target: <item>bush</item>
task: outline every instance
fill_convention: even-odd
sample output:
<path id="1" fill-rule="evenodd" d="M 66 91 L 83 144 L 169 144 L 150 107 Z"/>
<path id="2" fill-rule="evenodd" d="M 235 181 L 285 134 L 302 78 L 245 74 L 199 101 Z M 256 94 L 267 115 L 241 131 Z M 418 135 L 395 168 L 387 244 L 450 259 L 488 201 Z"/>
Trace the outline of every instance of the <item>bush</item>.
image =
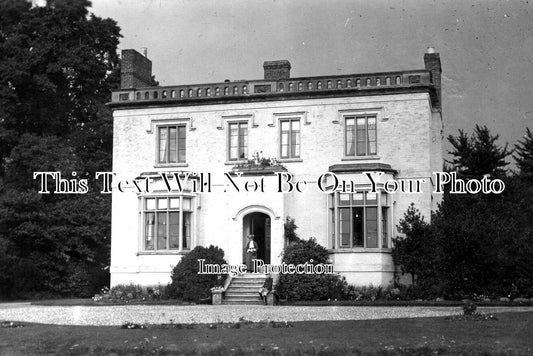
<path id="1" fill-rule="evenodd" d="M 202 246 L 198 246 L 185 255 L 173 269 L 171 277 L 172 281 L 167 291 L 171 297 L 182 299 L 186 301 L 200 302 L 201 299 L 209 298 L 211 295 L 210 289 L 220 284 L 221 276 L 213 274 L 198 274 L 199 268 L 199 264 L 198 260 L 205 259 L 205 264 L 217 264 L 221 265 L 227 263 L 224 259 L 224 251 L 218 247 L 212 245 L 207 248 Z"/>
<path id="2" fill-rule="evenodd" d="M 281 274 L 276 289 L 277 293 L 283 298 L 294 301 L 311 300 L 344 299 L 348 285 L 345 279 L 338 275 L 324 274 L 320 275 L 316 274 Z M 307 262 L 315 264 L 324 264 L 328 263 L 328 252 L 324 247 L 316 243 L 315 239 L 311 239 L 307 241 L 299 240 L 286 247 L 284 251 L 282 261 L 287 264 L 303 264 Z"/>
<path id="3" fill-rule="evenodd" d="M 120 284 L 113 287 L 109 290 L 109 295 L 111 300 L 116 301 L 126 301 L 138 299 L 140 300 L 146 297 L 145 293 L 140 285 L 132 284 L 124 285 L 126 284 Z"/>

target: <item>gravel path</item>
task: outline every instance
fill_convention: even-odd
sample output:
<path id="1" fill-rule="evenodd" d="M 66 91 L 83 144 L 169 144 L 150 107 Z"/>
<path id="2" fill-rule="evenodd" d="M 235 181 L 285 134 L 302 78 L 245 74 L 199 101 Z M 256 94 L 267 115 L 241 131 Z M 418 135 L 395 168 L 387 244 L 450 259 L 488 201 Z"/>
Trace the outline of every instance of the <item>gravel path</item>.
<path id="1" fill-rule="evenodd" d="M 0 321 L 17 321 L 64 325 L 121 325 L 126 322 L 158 324 L 165 323 L 194 323 L 235 322 L 242 318 L 253 321 L 296 321 L 319 320 L 357 320 L 401 318 L 430 317 L 462 314 L 462 307 L 345 307 L 341 306 L 326 307 L 286 306 L 281 307 L 263 306 L 214 306 L 208 305 L 186 306 L 152 305 L 110 306 L 37 306 L 26 303 L 0 303 Z M 533 307 L 479 307 L 479 311 L 484 313 L 533 311 Z"/>

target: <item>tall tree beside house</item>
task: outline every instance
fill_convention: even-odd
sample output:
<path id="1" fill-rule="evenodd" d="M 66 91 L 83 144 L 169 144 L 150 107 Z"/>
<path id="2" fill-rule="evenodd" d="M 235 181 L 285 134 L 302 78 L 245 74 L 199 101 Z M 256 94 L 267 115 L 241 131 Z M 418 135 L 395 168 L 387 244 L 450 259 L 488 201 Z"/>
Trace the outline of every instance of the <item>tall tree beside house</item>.
<path id="1" fill-rule="evenodd" d="M 38 194 L 39 180 L 34 180 L 33 172 L 42 171 L 61 172 L 65 179 L 90 178 L 89 183 L 94 183 L 94 172 L 111 170 L 112 134 L 112 115 L 104 104 L 109 100 L 110 90 L 119 85 L 118 70 L 119 61 L 116 51 L 120 35 L 116 22 L 89 14 L 90 1 L 84 0 L 48 0 L 44 6 L 35 6 L 29 1 L 8 0 L 0 2 L 0 188 L 0 297 L 20 297 L 42 294 L 89 294 L 92 288 L 101 286 L 105 279 L 104 268 L 109 265 L 110 198 L 92 186 L 87 194 L 54 194 L 54 184 L 50 186 L 51 194 Z"/>
<path id="2" fill-rule="evenodd" d="M 394 238 L 393 258 L 396 266 L 400 266 L 402 273 L 410 274 L 412 279 L 413 284 L 424 284 L 431 279 L 438 261 L 437 256 L 438 246 L 435 245 L 430 225 L 426 222 L 418 209 L 412 203 L 398 224 L 398 230 L 405 236 Z"/>
<path id="3" fill-rule="evenodd" d="M 508 163 L 504 160 L 510 155 L 507 144 L 501 148 L 496 142 L 500 135 L 491 135 L 490 130 L 485 126 L 480 126 L 476 124 L 473 135 L 469 137 L 463 130 L 459 130 L 459 136 L 448 135 L 448 140 L 453 147 L 453 150 L 448 152 L 453 156 L 452 160 L 448 162 L 463 176 L 468 177 L 481 177 L 487 174 L 498 177 L 505 176 Z"/>
<path id="4" fill-rule="evenodd" d="M 529 128 L 526 128 L 526 133 L 524 136 L 523 140 L 519 140 L 517 145 L 516 143 L 513 157 L 515 158 L 519 172 L 519 176 L 523 178 L 527 181 L 532 182 L 533 180 L 533 134 Z"/>
<path id="5" fill-rule="evenodd" d="M 521 184 L 518 180 L 505 174 L 506 159 L 510 154 L 506 144 L 503 148 L 496 143 L 498 135 L 492 135 L 486 127 L 476 126 L 474 133 L 471 137 L 461 131 L 457 137 L 450 136 L 448 139 L 454 148 L 452 152 L 454 166 L 460 178 L 467 179 L 475 178 L 480 179 L 485 174 L 489 174 L 491 179 L 498 178 L 503 180 L 507 188 L 500 194 L 452 194 L 447 190 L 438 210 L 432 218 L 431 228 L 438 247 L 439 273 L 441 280 L 445 282 L 447 296 L 459 298 L 479 294 L 506 296 L 531 295 L 533 291 L 530 286 L 533 281 L 533 268 L 529 262 L 533 247 L 533 237 L 530 220 L 532 198 L 531 192 L 520 188 Z"/>

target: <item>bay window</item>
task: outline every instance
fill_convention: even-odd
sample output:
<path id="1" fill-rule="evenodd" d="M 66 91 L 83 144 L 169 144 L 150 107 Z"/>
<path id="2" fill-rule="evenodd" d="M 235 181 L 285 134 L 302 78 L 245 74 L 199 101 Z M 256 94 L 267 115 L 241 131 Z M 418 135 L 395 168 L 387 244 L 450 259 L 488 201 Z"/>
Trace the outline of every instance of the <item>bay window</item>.
<path id="1" fill-rule="evenodd" d="M 142 223 L 143 227 L 142 236 L 142 250 L 145 251 L 191 250 L 192 222 L 192 198 L 184 196 L 172 196 L 170 197 L 142 197 Z"/>
<path id="2" fill-rule="evenodd" d="M 385 192 L 364 192 L 346 193 L 336 192 L 330 195 L 330 201 L 329 206 L 330 218 L 331 244 L 332 248 L 388 248 L 390 244 L 389 241 L 389 209 L 390 197 Z"/>

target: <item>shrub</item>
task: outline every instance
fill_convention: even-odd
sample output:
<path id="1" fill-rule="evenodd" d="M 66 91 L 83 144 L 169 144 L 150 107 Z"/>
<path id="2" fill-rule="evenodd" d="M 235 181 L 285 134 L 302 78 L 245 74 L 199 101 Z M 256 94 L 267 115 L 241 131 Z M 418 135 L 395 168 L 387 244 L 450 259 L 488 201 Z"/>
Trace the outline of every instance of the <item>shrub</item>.
<path id="1" fill-rule="evenodd" d="M 284 225 L 284 232 L 285 238 L 289 243 L 293 243 L 298 241 L 299 240 L 300 240 L 295 230 L 299 227 L 295 224 L 295 220 L 289 216 L 287 216 Z"/>
<path id="2" fill-rule="evenodd" d="M 212 245 L 208 247 L 198 246 L 185 255 L 173 269 L 171 277 L 172 281 L 168 292 L 171 297 L 182 299 L 188 301 L 198 302 L 211 296 L 210 289 L 219 284 L 221 280 L 220 276 L 213 274 L 198 274 L 199 268 L 199 264 L 198 260 L 205 259 L 205 264 L 226 264 L 224 257 L 224 251 L 218 247 Z"/>
<path id="3" fill-rule="evenodd" d="M 316 274 L 281 274 L 275 291 L 282 297 L 293 301 L 310 300 L 343 299 L 348 286 L 345 279 L 337 275 L 324 274 L 320 275 Z M 328 263 L 328 252 L 324 247 L 316 243 L 314 239 L 307 240 L 309 241 L 298 240 L 285 248 L 283 255 L 282 261 L 287 264 L 303 264 L 307 262 L 315 264 Z"/>
<path id="4" fill-rule="evenodd" d="M 127 301 L 137 299 L 141 299 L 146 296 L 141 286 L 132 283 L 127 285 L 125 284 L 120 284 L 115 286 L 110 289 L 109 293 L 111 300 L 116 301 Z"/>
<path id="5" fill-rule="evenodd" d="M 473 315 L 475 314 L 477 309 L 477 305 L 475 303 L 471 302 L 466 302 L 463 306 L 463 311 L 464 315 Z"/>

